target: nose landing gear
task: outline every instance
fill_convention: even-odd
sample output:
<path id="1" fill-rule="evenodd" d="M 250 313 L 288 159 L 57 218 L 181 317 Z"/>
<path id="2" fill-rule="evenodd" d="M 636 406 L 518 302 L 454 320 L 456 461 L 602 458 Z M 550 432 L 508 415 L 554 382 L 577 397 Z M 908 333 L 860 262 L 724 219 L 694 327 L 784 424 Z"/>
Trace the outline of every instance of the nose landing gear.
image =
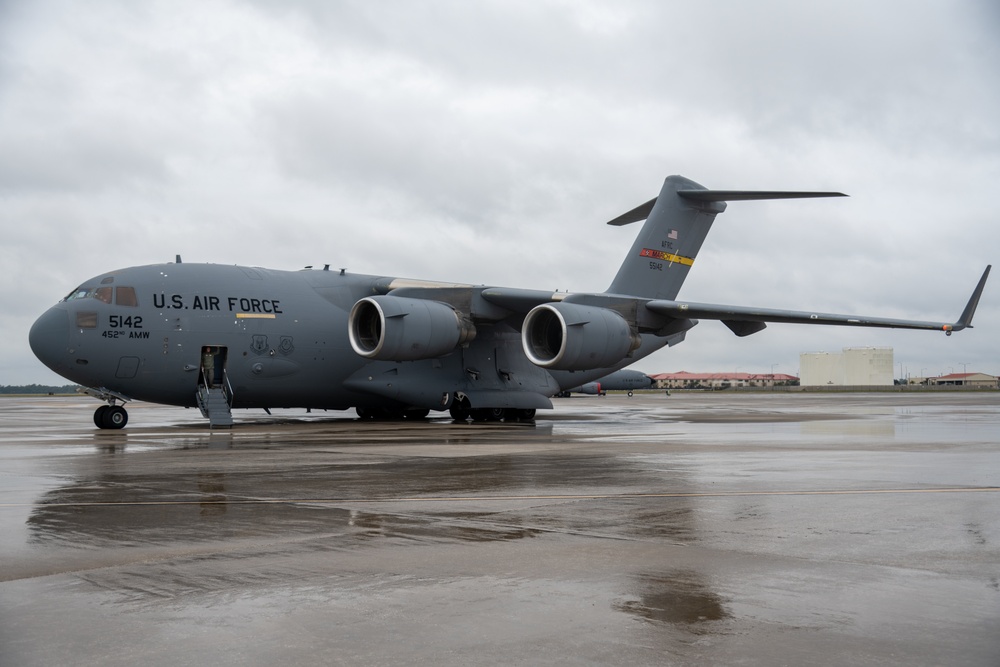
<path id="1" fill-rule="evenodd" d="M 128 423 L 128 414 L 124 407 L 116 405 L 102 405 L 94 412 L 94 422 L 97 427 L 103 429 L 121 429 Z"/>
<path id="2" fill-rule="evenodd" d="M 115 403 L 119 401 L 125 403 L 129 401 L 128 397 L 104 388 L 78 388 L 78 392 L 92 396 L 102 401 L 107 401 L 109 405 L 102 405 L 95 411 L 93 419 L 96 426 L 101 429 L 110 429 L 115 430 L 124 428 L 128 421 L 128 415 L 124 407 Z"/>

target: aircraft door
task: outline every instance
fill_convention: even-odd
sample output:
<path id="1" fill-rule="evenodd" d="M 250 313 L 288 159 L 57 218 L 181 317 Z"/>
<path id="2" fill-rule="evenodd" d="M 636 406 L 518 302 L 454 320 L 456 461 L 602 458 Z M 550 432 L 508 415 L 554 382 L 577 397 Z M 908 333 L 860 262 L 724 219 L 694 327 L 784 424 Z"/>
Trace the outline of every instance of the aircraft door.
<path id="1" fill-rule="evenodd" d="M 227 348 L 223 346 L 203 346 L 201 353 L 201 383 L 209 388 L 224 386 L 225 378 L 227 354 Z"/>
<path id="2" fill-rule="evenodd" d="M 203 416 L 209 418 L 211 427 L 228 428 L 232 426 L 231 408 L 233 399 L 231 387 L 226 376 L 227 348 L 223 346 L 202 346 L 201 351 L 201 358 L 199 374 L 199 383 L 196 393 L 197 404 Z"/>

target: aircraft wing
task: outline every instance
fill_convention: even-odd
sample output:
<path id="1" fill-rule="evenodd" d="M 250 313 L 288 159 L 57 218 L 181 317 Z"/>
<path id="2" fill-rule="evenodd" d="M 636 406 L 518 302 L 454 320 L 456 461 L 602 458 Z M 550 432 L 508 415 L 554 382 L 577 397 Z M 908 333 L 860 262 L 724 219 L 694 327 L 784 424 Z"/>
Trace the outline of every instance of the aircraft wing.
<path id="1" fill-rule="evenodd" d="M 481 291 L 481 296 L 489 302 L 514 312 L 526 313 L 538 305 L 562 300 L 568 294 L 543 290 L 531 290 L 527 289 L 491 287 Z"/>
<path id="2" fill-rule="evenodd" d="M 944 331 L 949 335 L 954 331 L 971 328 L 972 319 L 984 288 L 991 266 L 987 266 L 981 278 L 958 320 L 954 323 L 895 319 L 891 318 L 772 309 L 714 304 L 706 304 L 680 301 L 654 300 L 646 302 L 645 307 L 653 313 L 679 319 L 709 319 L 722 321 L 739 336 L 746 336 L 765 328 L 767 322 L 894 328 Z"/>

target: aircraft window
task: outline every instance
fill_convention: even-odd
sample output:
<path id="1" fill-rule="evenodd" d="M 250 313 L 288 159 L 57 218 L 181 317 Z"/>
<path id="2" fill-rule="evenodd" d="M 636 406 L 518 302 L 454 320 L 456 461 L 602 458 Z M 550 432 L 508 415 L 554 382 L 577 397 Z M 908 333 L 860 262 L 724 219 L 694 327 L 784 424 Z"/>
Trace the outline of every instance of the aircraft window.
<path id="1" fill-rule="evenodd" d="M 112 301 L 112 294 L 113 288 L 109 286 L 104 287 L 100 287 L 95 290 L 93 296 L 98 300 L 104 303 L 110 304 Z"/>
<path id="2" fill-rule="evenodd" d="M 87 312 L 81 311 L 76 313 L 76 326 L 79 328 L 92 329 L 97 327 L 98 317 L 97 312 Z"/>
<path id="3" fill-rule="evenodd" d="M 75 290 L 65 297 L 64 301 L 69 301 L 77 299 L 85 298 L 91 294 L 92 288 L 84 286 L 80 286 Z"/>
<path id="4" fill-rule="evenodd" d="M 134 307 L 138 306 L 135 290 L 133 287 L 121 286 L 116 287 L 116 304 L 120 306 L 127 306 Z"/>

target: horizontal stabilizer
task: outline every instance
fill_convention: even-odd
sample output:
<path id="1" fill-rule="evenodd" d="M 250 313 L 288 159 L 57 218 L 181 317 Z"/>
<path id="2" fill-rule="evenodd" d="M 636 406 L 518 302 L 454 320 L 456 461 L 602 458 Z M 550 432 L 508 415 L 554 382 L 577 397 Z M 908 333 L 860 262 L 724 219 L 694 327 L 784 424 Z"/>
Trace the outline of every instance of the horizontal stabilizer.
<path id="1" fill-rule="evenodd" d="M 715 190 L 700 189 L 683 189 L 675 191 L 679 197 L 693 201 L 712 202 L 768 200 L 837 197 L 845 197 L 849 195 L 838 192 L 786 191 Z M 622 226 L 647 219 L 654 207 L 658 198 L 653 199 L 611 220 L 606 224 L 614 226 Z"/>
<path id="2" fill-rule="evenodd" d="M 649 201 L 623 214 L 606 223 L 613 226 L 622 226 L 647 219 L 657 201 L 658 198 L 654 198 Z"/>
<path id="3" fill-rule="evenodd" d="M 689 190 L 677 190 L 678 196 L 690 200 L 716 202 L 721 201 L 736 201 L 771 200 L 809 198 L 842 197 L 849 196 L 843 193 L 832 192 L 771 191 L 716 190 Z"/>

